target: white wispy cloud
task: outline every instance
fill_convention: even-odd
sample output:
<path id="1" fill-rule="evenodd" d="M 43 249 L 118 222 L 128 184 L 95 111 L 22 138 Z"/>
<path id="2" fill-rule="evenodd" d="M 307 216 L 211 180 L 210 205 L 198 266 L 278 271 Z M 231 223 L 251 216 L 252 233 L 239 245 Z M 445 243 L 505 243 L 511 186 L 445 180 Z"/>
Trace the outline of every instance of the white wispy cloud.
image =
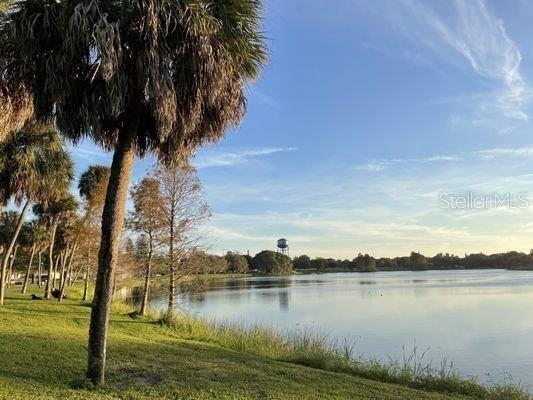
<path id="1" fill-rule="evenodd" d="M 497 148 L 480 150 L 474 153 L 482 158 L 489 159 L 493 159 L 497 157 L 505 156 L 510 157 L 508 156 L 515 157 L 533 157 L 533 147 L 522 147 L 518 148 Z"/>
<path id="2" fill-rule="evenodd" d="M 272 96 L 261 90 L 256 87 L 255 87 L 251 90 L 250 97 L 250 98 L 257 99 L 263 105 L 265 105 L 271 107 L 276 107 L 279 105 L 277 100 Z"/>
<path id="3" fill-rule="evenodd" d="M 475 73 L 495 84 L 494 89 L 478 100 L 473 122 L 489 122 L 494 120 L 495 114 L 510 120 L 524 121 L 529 118 L 523 106 L 529 91 L 521 73 L 522 54 L 516 43 L 509 37 L 503 21 L 492 13 L 483 0 L 455 0 L 447 2 L 427 2 L 419 0 L 402 0 L 391 4 L 390 18 L 406 35 L 412 38 L 414 43 L 421 44 L 442 55 L 443 59 L 450 60 L 449 54 L 450 50 L 465 60 Z"/>
<path id="4" fill-rule="evenodd" d="M 476 158 L 484 160 L 491 160 L 500 157 L 518 157 L 522 158 L 533 157 L 533 146 L 522 146 L 524 147 L 506 148 L 494 148 L 477 150 L 469 152 L 465 152 L 456 154 L 438 155 L 421 158 L 397 158 L 374 161 L 364 164 L 354 166 L 352 169 L 360 171 L 375 172 L 380 172 L 386 170 L 390 167 L 395 165 L 404 164 L 429 163 L 448 162 L 453 162 L 469 160 Z"/>
<path id="5" fill-rule="evenodd" d="M 96 158 L 99 161 L 110 158 L 111 153 L 104 150 L 100 148 L 93 144 L 85 143 L 77 146 L 69 145 L 68 148 L 70 152 L 74 157 L 85 160 L 91 161 L 95 161 Z"/>
<path id="6" fill-rule="evenodd" d="M 230 166 L 236 166 L 246 164 L 260 157 L 279 153 L 295 151 L 296 147 L 268 147 L 270 148 L 254 149 L 219 153 L 217 154 L 211 154 L 199 156 L 195 161 L 194 164 L 198 169 L 213 167 Z"/>
<path id="7" fill-rule="evenodd" d="M 376 172 L 378 172 L 386 170 L 391 164 L 390 162 L 385 161 L 381 161 L 379 162 L 374 162 L 366 164 L 360 165 L 355 166 L 353 169 L 361 171 Z"/>
<path id="8" fill-rule="evenodd" d="M 396 164 L 419 163 L 426 163 L 443 162 L 456 161 L 460 159 L 460 156 L 450 155 L 436 155 L 438 156 L 433 156 L 421 158 L 397 158 L 385 160 L 376 161 L 365 164 L 359 165 L 352 168 L 355 170 L 373 172 L 378 172 L 383 171 L 387 169 L 391 166 Z"/>

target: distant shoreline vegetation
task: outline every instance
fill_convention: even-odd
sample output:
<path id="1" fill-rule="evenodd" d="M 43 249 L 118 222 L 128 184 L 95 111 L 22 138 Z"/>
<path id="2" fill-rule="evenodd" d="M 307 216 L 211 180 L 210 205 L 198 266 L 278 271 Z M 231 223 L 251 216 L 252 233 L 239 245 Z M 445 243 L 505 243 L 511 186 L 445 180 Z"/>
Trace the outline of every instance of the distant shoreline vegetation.
<path id="1" fill-rule="evenodd" d="M 224 257 L 209 254 L 199 251 L 192 253 L 184 263 L 185 270 L 192 275 L 201 274 L 223 274 L 227 273 L 240 274 L 252 273 L 260 275 L 286 275 L 294 273 L 300 273 L 355 272 L 404 271 L 501 269 L 516 270 L 533 270 L 533 251 L 529 254 L 513 251 L 488 255 L 481 253 L 466 254 L 462 257 L 451 254 L 444 254 L 440 253 L 432 257 L 427 257 L 419 252 L 412 252 L 409 256 L 390 258 L 376 258 L 367 254 L 359 254 L 354 259 L 312 258 L 306 255 L 301 255 L 291 259 L 286 255 L 270 250 L 264 250 L 253 256 L 240 254 L 233 252 L 228 252 Z"/>
<path id="2" fill-rule="evenodd" d="M 306 255 L 297 256 L 293 260 L 293 268 L 297 271 L 336 272 L 367 272 L 390 271 L 413 271 L 436 270 L 467 270 L 490 269 L 533 270 L 533 251 L 529 254 L 513 251 L 487 255 L 482 253 L 466 254 L 463 258 L 452 254 L 438 254 L 433 257 L 428 257 L 413 251 L 410 256 L 390 258 L 375 258 L 367 254 L 360 254 L 352 260 L 336 260 L 332 258 L 316 258 L 312 259 Z"/>

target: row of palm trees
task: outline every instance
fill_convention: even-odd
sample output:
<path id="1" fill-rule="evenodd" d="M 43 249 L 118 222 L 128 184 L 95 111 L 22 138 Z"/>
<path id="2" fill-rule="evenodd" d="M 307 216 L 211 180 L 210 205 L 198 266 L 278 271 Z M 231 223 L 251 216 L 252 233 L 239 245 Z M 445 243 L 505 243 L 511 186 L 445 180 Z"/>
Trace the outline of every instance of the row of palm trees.
<path id="1" fill-rule="evenodd" d="M 5 210 L 0 216 L 0 231 L 2 262 L 2 268 L 0 274 L 0 306 L 4 303 L 5 289 L 10 283 L 11 272 L 19 246 L 27 247 L 29 254 L 29 261 L 21 293 L 26 292 L 34 258 L 36 254 L 40 262 L 43 252 L 48 258 L 48 273 L 44 297 L 49 300 L 56 285 L 56 275 L 59 270 L 59 301 L 61 301 L 68 280 L 72 279 L 73 260 L 80 240 L 94 241 L 98 231 L 98 221 L 101 215 L 105 190 L 110 170 L 103 166 L 92 166 L 80 176 L 79 187 L 80 196 L 84 201 L 84 217 L 78 217 L 78 204 L 70 192 L 70 187 L 73 177 L 73 163 L 58 132 L 51 126 L 29 122 L 22 130 L 8 134 L 0 144 L 0 178 L 1 182 L 0 195 L 4 208 L 11 200 L 20 207 L 20 213 Z M 85 283 L 84 300 L 88 298 L 89 267 L 91 262 L 89 253 L 85 273 Z M 23 221 L 31 205 L 35 219 L 29 222 Z M 41 273 L 38 277 L 40 287 Z M 86 247 L 90 253 L 90 244 Z"/>
<path id="2" fill-rule="evenodd" d="M 105 149 L 114 151 L 103 209 L 97 277 L 90 323 L 87 376 L 95 384 L 104 383 L 107 335 L 114 279 L 134 156 L 142 156 L 153 152 L 162 163 L 169 164 L 186 159 L 201 145 L 219 140 L 231 126 L 236 126 L 242 119 L 246 107 L 245 84 L 257 78 L 267 59 L 265 41 L 261 28 L 261 0 L 83 0 L 61 1 L 37 0 L 14 0 L 6 11 L 0 4 L 0 107 L 5 111 L 0 119 L 0 134 L 7 140 L 24 125 L 26 130 L 41 129 L 39 123 L 53 123 L 64 138 L 77 142 L 83 138 L 89 138 Z M 32 201 L 41 203 L 41 195 L 59 195 L 68 185 L 49 185 L 38 168 L 34 168 L 35 179 L 26 180 L 32 185 L 18 185 L 6 175 L 0 176 L 1 200 L 13 199 L 22 204 L 24 212 Z M 49 222 L 54 230 L 59 218 L 50 216 Z M 14 240 L 5 251 L 12 253 Z M 38 121 L 29 129 L 29 120 Z M 49 252 L 54 248 L 51 240 Z"/>
<path id="3" fill-rule="evenodd" d="M 62 138 L 51 126 L 33 122 L 28 122 L 21 130 L 8 134 L 0 144 L 0 204 L 6 206 L 11 199 L 21 210 L 14 225 L 14 229 L 4 249 L 0 275 L 0 306 L 4 303 L 7 270 L 23 225 L 25 215 L 31 205 L 34 204 L 34 213 L 38 215 L 42 221 L 46 220 L 52 233 L 49 248 L 49 266 L 53 266 L 53 245 L 55 241 L 55 234 L 61 215 L 68 211 L 67 207 L 73 207 L 75 202 L 69 192 L 70 182 L 73 178 L 73 163 L 63 144 Z M 50 298 L 51 289 L 47 283 L 46 297 Z"/>
<path id="4" fill-rule="evenodd" d="M 23 283 L 21 293 L 26 293 L 28 286 L 29 279 L 32 274 L 32 269 L 36 255 L 38 260 L 37 266 L 39 270 L 34 283 L 41 287 L 40 277 L 42 276 L 42 253 L 46 250 L 48 242 L 48 233 L 44 225 L 37 219 L 23 223 L 16 245 L 10 259 L 5 281 L 6 287 L 10 287 L 13 268 L 16 257 L 20 254 L 19 249 L 25 249 L 29 259 Z M 11 239 L 20 216 L 18 212 L 14 211 L 7 211 L 0 214 L 0 242 L 2 245 L 2 254 L 4 254 L 7 246 Z"/>
<path id="5" fill-rule="evenodd" d="M 76 203 L 67 202 L 68 210 L 62 210 L 63 215 L 55 230 L 51 231 L 48 212 L 43 214 L 43 204 L 36 205 L 33 210 L 36 218 L 24 222 L 19 234 L 13 251 L 9 258 L 8 266 L 4 280 L 5 286 L 9 288 L 16 258 L 20 255 L 20 248 L 25 249 L 27 265 L 22 286 L 21 293 L 26 293 L 30 277 L 34 276 L 33 281 L 41 288 L 43 272 L 42 255 L 52 255 L 52 262 L 48 264 L 48 276 L 45 280 L 47 283 L 45 287 L 45 298 L 50 298 L 51 290 L 55 288 L 63 294 L 67 281 L 73 281 L 73 262 L 77 247 L 77 242 L 80 235 L 81 222 L 76 216 Z M 2 253 L 5 254 L 7 246 L 12 239 L 20 216 L 16 211 L 7 211 L 0 214 L 0 240 L 2 244 Z M 37 271 L 33 271 L 34 259 L 38 258 Z M 54 248 L 53 253 L 48 253 L 50 248 L 52 243 Z M 58 272 L 60 276 L 58 286 L 56 286 Z"/>

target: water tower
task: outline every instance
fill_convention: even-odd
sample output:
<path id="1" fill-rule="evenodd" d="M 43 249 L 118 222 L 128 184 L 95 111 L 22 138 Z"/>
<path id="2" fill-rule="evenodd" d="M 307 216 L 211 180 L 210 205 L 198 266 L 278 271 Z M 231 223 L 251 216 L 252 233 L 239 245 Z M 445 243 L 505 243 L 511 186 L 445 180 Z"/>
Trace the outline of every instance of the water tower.
<path id="1" fill-rule="evenodd" d="M 282 254 L 287 255 L 289 254 L 289 247 L 288 240 L 284 238 L 282 238 L 277 240 L 277 248 L 278 252 Z"/>

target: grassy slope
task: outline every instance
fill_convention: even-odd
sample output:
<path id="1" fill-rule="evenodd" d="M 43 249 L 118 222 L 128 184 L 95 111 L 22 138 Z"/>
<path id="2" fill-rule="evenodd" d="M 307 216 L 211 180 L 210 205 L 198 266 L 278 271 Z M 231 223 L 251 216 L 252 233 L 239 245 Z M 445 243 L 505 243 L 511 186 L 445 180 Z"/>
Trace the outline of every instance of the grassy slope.
<path id="1" fill-rule="evenodd" d="M 174 330 L 142 320 L 135 320 L 117 313 L 112 314 L 108 352 L 108 382 L 106 388 L 95 391 L 74 388 L 83 386 L 89 313 L 90 309 L 74 299 L 60 304 L 49 301 L 30 301 L 29 295 L 22 297 L 13 290 L 8 293 L 6 305 L 0 309 L 0 399 L 62 399 L 308 399 L 421 399 L 443 400 L 464 398 L 425 392 L 367 380 L 343 374 L 327 372 L 296 365 L 273 361 L 207 344 L 184 339 Z M 78 295 L 71 292 L 71 297 Z"/>

